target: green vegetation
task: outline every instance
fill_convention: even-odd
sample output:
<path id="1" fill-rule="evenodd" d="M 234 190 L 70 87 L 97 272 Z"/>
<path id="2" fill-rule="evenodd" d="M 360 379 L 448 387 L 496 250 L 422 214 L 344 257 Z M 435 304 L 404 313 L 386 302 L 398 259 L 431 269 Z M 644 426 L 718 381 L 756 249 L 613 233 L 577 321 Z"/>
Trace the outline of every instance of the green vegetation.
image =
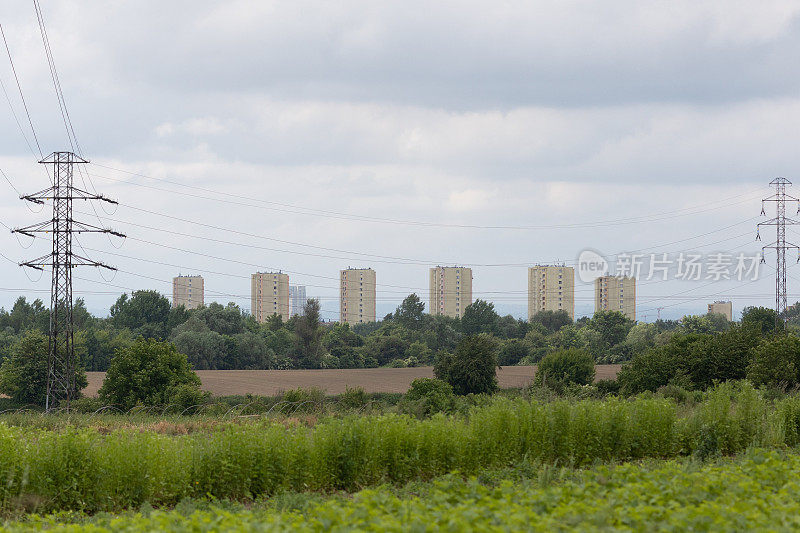
<path id="1" fill-rule="evenodd" d="M 757 450 L 738 460 L 704 464 L 676 460 L 614 466 L 601 466 L 582 472 L 541 468 L 530 470 L 530 477 L 503 479 L 488 484 L 476 479 L 450 475 L 400 491 L 387 487 L 360 491 L 351 498 L 305 499 L 283 499 L 252 508 L 186 502 L 173 511 L 144 511 L 119 517 L 103 515 L 92 518 L 79 515 L 56 515 L 31 518 L 24 522 L 5 524 L 10 531 L 50 528 L 54 531 L 92 527 L 91 531 L 209 531 L 232 530 L 320 531 L 352 529 L 378 531 L 435 530 L 462 531 L 476 530 L 579 531 L 635 530 L 704 531 L 796 530 L 800 525 L 800 504 L 796 498 L 800 485 L 796 473 L 800 466 L 800 455 Z M 71 526 L 64 525 L 65 520 L 76 523 Z"/>
<path id="2" fill-rule="evenodd" d="M 563 350 L 578 349 L 589 353 L 597 364 L 623 363 L 670 345 L 687 336 L 716 337 L 727 332 L 731 325 L 720 315 L 688 316 L 679 321 L 660 320 L 652 324 L 636 324 L 618 312 L 606 310 L 573 322 L 566 312 L 543 311 L 527 321 L 497 314 L 492 303 L 480 299 L 467 306 L 461 319 L 425 313 L 425 305 L 416 294 L 408 295 L 396 310 L 377 322 L 351 326 L 321 321 L 318 302 L 310 299 L 304 316 L 284 321 L 277 315 L 260 324 L 234 304 L 222 305 L 214 303 L 199 309 L 170 308 L 168 299 L 154 291 L 135 291 L 129 296 L 123 294 L 112 307 L 108 319 L 90 316 L 81 300 L 75 304 L 76 341 L 85 371 L 106 371 L 114 353 L 129 346 L 137 337 L 173 342 L 179 352 L 185 354 L 194 370 L 227 369 L 357 368 L 384 366 L 403 367 L 430 365 L 451 356 L 464 338 L 481 334 L 488 335 L 496 341 L 496 358 L 499 365 L 536 364 L 549 354 Z M 13 346 L 27 330 L 36 330 L 46 334 L 48 327 L 48 313 L 39 299 L 31 303 L 20 297 L 9 312 L 0 308 L 0 362 L 10 356 Z M 756 340 L 774 335 L 774 311 L 762 308 L 746 308 L 740 325 Z M 742 369 L 740 373 L 717 373 L 701 383 L 697 379 L 703 368 L 690 377 L 695 387 L 705 387 L 715 380 L 741 379 L 750 360 L 746 357 L 730 361 L 730 367 Z M 794 336 L 800 325 L 800 305 L 790 310 L 789 330 Z M 667 383 L 629 386 L 626 391 L 652 390 Z M 660 366 L 669 366 L 662 356 Z"/>
<path id="3" fill-rule="evenodd" d="M 438 379 L 420 378 L 414 380 L 400 404 L 401 411 L 408 414 L 412 414 L 420 418 L 428 417 L 436 413 L 451 413 L 455 410 L 456 402 L 452 386 L 448 383 Z"/>
<path id="4" fill-rule="evenodd" d="M 208 394 L 200 391 L 200 380 L 189 365 L 186 355 L 179 353 L 171 343 L 140 339 L 128 347 L 118 350 L 112 360 L 99 394 L 101 401 L 127 411 L 137 405 L 164 405 L 175 404 L 183 408 L 203 403 L 207 400 Z"/>
<path id="5" fill-rule="evenodd" d="M 45 404 L 47 385 L 48 359 L 49 344 L 47 336 L 38 330 L 32 329 L 24 332 L 10 347 L 10 356 L 4 360 L 0 369 L 0 392 L 8 396 L 17 403 L 23 405 L 27 404 L 41 406 Z M 78 391 L 87 385 L 87 380 L 82 368 L 75 368 L 75 385 Z M 81 346 L 76 346 L 76 353 L 81 354 Z"/>
<path id="6" fill-rule="evenodd" d="M 595 366 L 594 361 L 590 354 L 582 350 L 573 348 L 550 353 L 542 359 L 538 367 L 535 379 L 535 384 L 548 387 L 558 391 L 563 391 L 566 386 L 574 384 L 581 385 L 588 385 L 593 382 L 595 375 Z"/>
<path id="7" fill-rule="evenodd" d="M 135 508 L 146 502 L 156 506 L 171 506 L 188 497 L 247 500 L 289 491 L 352 491 L 385 483 L 398 484 L 440 476 L 456 470 L 466 475 L 528 462 L 579 466 L 602 462 L 693 455 L 701 459 L 738 453 L 755 446 L 780 448 L 800 444 L 800 397 L 791 397 L 772 403 L 746 382 L 723 384 L 708 392 L 697 406 L 680 408 L 671 400 L 661 397 L 652 398 L 541 402 L 497 397 L 469 410 L 466 416 L 436 416 L 423 420 L 394 414 L 378 416 L 356 415 L 326 419 L 313 425 L 265 422 L 217 424 L 188 435 L 171 436 L 137 428 L 100 431 L 94 428 L 67 428 L 55 431 L 0 425 L 0 506 L 6 509 L 99 511 Z"/>
<path id="8" fill-rule="evenodd" d="M 465 337 L 458 344 L 453 354 L 445 353 L 439 358 L 434 367 L 434 373 L 436 377 L 450 384 L 456 394 L 472 394 L 491 393 L 498 389 L 496 374 L 497 358 L 497 343 L 493 337 L 485 333 Z"/>

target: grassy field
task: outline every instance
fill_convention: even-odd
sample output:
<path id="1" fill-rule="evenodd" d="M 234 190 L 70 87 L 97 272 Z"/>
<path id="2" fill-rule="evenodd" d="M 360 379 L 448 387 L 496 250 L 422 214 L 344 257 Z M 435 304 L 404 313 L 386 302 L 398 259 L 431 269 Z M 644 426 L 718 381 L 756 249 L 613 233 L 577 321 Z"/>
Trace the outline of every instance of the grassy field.
<path id="1" fill-rule="evenodd" d="M 305 389 L 316 388 L 323 390 L 330 394 L 343 394 L 347 387 L 361 387 L 368 393 L 405 393 L 415 378 L 433 378 L 433 367 L 415 367 L 411 368 L 341 369 L 319 370 L 231 370 L 197 371 L 204 389 L 216 396 L 242 396 L 246 394 L 272 396 L 286 390 L 301 388 Z M 501 388 L 516 388 L 528 386 L 534 378 L 536 366 L 506 366 L 497 370 L 498 380 Z M 105 372 L 87 372 L 89 384 L 82 394 L 92 397 L 96 396 L 105 376 Z M 614 379 L 619 371 L 621 365 L 597 365 L 596 370 L 596 379 Z"/>

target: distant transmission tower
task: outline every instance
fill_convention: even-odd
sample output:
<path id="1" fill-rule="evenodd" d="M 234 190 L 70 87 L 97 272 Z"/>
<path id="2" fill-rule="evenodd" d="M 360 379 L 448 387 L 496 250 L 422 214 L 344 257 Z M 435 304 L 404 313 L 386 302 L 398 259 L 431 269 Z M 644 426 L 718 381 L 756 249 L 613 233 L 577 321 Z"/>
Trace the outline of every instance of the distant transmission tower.
<path id="1" fill-rule="evenodd" d="M 762 247 L 762 251 L 768 249 L 776 249 L 776 332 L 779 321 L 786 321 L 787 299 L 786 249 L 793 249 L 800 250 L 799 246 L 786 242 L 786 225 L 798 225 L 800 222 L 786 217 L 786 201 L 797 202 L 797 214 L 800 214 L 800 200 L 785 193 L 786 186 L 793 184 L 787 179 L 779 176 L 769 183 L 775 187 L 775 194 L 762 200 L 762 206 L 761 215 L 766 216 L 764 202 L 776 202 L 776 216 L 758 224 L 757 240 L 760 240 L 760 226 L 776 225 L 776 241 L 768 245 Z M 765 262 L 763 252 L 761 261 Z M 800 261 L 800 255 L 797 260 Z"/>
<path id="2" fill-rule="evenodd" d="M 75 164 L 89 163 L 72 152 L 55 152 L 38 163 L 53 165 L 53 185 L 43 191 L 20 197 L 25 200 L 42 205 L 49 200 L 53 204 L 52 219 L 22 228 L 15 228 L 14 232 L 33 237 L 38 233 L 52 233 L 52 253 L 19 265 L 40 270 L 51 266 L 52 274 L 49 336 L 48 367 L 45 404 L 47 410 L 59 406 L 69 408 L 70 402 L 78 393 L 75 381 L 76 363 L 75 359 L 72 287 L 72 269 L 78 266 L 92 266 L 115 270 L 113 267 L 73 254 L 72 242 L 73 234 L 84 233 L 104 233 L 124 237 L 118 232 L 75 221 L 73 217 L 73 200 L 100 200 L 114 204 L 118 203 L 101 195 L 89 193 L 73 186 L 73 170 Z"/>

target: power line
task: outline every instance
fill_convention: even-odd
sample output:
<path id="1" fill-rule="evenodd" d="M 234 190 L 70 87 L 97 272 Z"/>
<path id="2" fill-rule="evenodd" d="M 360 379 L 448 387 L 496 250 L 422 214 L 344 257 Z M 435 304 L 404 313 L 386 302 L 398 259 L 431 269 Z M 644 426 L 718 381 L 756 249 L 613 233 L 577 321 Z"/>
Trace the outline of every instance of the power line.
<path id="1" fill-rule="evenodd" d="M 383 218 L 305 207 L 299 205 L 253 198 L 196 186 L 161 178 L 157 178 L 96 163 L 92 165 L 153 180 L 236 199 L 240 201 L 227 200 L 172 190 L 113 178 L 98 174 L 89 174 L 103 179 L 190 197 L 222 202 L 231 204 L 298 214 L 357 221 L 429 227 L 440 227 L 466 229 L 532 230 L 581 228 L 629 224 L 663 220 L 702 213 L 746 202 L 750 199 L 710 208 L 708 206 L 736 198 L 752 195 L 756 190 L 703 204 L 660 213 L 635 217 L 568 224 L 534 225 L 486 225 L 443 223 Z M 265 206 L 277 206 L 284 209 Z"/>
<path id="2" fill-rule="evenodd" d="M 5 180 L 17 194 L 21 197 L 22 193 L 18 190 L 10 180 L 2 169 L 0 169 L 0 175 L 2 175 Z"/>
<path id="3" fill-rule="evenodd" d="M 138 207 L 124 203 L 119 204 L 136 211 L 223 232 L 295 246 L 358 256 L 362 256 L 371 261 L 384 260 L 380 262 L 415 264 L 458 264 L 462 266 L 493 267 L 528 266 L 536 262 L 516 263 L 497 263 L 493 264 L 431 260 L 367 253 L 344 249 L 321 246 L 271 237 L 193 220 Z M 705 232 L 699 235 L 674 241 L 656 246 L 656 247 L 667 246 L 689 241 L 723 231 L 742 224 L 748 223 L 758 217 L 754 217 L 729 225 L 716 230 Z M 191 234 L 158 228 L 124 220 L 106 217 L 107 220 L 184 236 L 192 236 Z M 300 255 L 312 255 L 288 250 L 284 253 L 296 253 Z M 623 253 L 634 253 L 645 249 L 620 252 L 616 255 Z M 229 241 L 221 241 L 230 244 L 236 244 Z M 568 261 L 564 264 L 571 264 L 575 261 Z M 275 249 L 269 249 L 273 251 L 282 251 Z"/>
<path id="4" fill-rule="evenodd" d="M 45 25 L 43 13 L 39 4 L 38 0 L 33 0 L 35 10 L 45 52 L 60 110 L 70 146 L 76 151 L 79 156 L 82 156 L 82 151 L 76 137 L 61 86 Z"/>
<path id="5" fill-rule="evenodd" d="M 24 109 L 26 113 L 31 130 L 41 158 L 43 158 L 43 152 L 40 145 L 36 131 L 33 125 L 31 117 L 21 86 L 16 70 L 5 34 L 1 24 L 0 29 L 7 53 L 16 82 L 23 105 Z"/>

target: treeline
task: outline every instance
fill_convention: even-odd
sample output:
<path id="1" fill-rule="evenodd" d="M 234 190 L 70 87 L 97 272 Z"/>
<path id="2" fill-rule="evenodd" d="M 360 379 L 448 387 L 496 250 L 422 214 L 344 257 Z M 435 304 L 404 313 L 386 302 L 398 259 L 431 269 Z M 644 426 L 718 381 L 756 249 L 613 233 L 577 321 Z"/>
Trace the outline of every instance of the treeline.
<path id="1" fill-rule="evenodd" d="M 618 312 L 606 311 L 573 321 L 566 312 L 543 311 L 528 321 L 497 314 L 492 303 L 479 300 L 468 306 L 460 319 L 425 313 L 425 305 L 416 294 L 409 295 L 396 310 L 377 322 L 354 325 L 321 322 L 318 301 L 308 300 L 304 314 L 284 321 L 277 314 L 262 325 L 234 304 L 223 305 L 214 303 L 199 309 L 172 308 L 167 298 L 155 291 L 143 290 L 122 295 L 111 308 L 107 318 L 93 317 L 80 299 L 75 302 L 76 349 L 87 371 L 106 371 L 116 350 L 130 346 L 137 337 L 170 341 L 187 356 L 194 369 L 260 369 L 397 367 L 429 365 L 454 351 L 462 337 L 484 333 L 496 338 L 497 362 L 501 365 L 535 364 L 550 353 L 570 349 L 584 350 L 598 363 L 623 363 L 638 355 L 676 343 L 677 339 L 693 335 L 713 335 L 730 330 L 731 324 L 721 315 L 688 316 L 679 321 L 661 320 L 654 323 L 635 323 Z M 31 302 L 20 296 L 9 312 L 0 308 L 0 359 L 5 359 L 22 333 L 32 328 L 47 333 L 50 313 L 40 300 Z M 762 308 L 747 308 L 743 314 L 743 322 L 758 323 L 759 332 L 769 333 L 775 324 L 774 311 Z"/>

